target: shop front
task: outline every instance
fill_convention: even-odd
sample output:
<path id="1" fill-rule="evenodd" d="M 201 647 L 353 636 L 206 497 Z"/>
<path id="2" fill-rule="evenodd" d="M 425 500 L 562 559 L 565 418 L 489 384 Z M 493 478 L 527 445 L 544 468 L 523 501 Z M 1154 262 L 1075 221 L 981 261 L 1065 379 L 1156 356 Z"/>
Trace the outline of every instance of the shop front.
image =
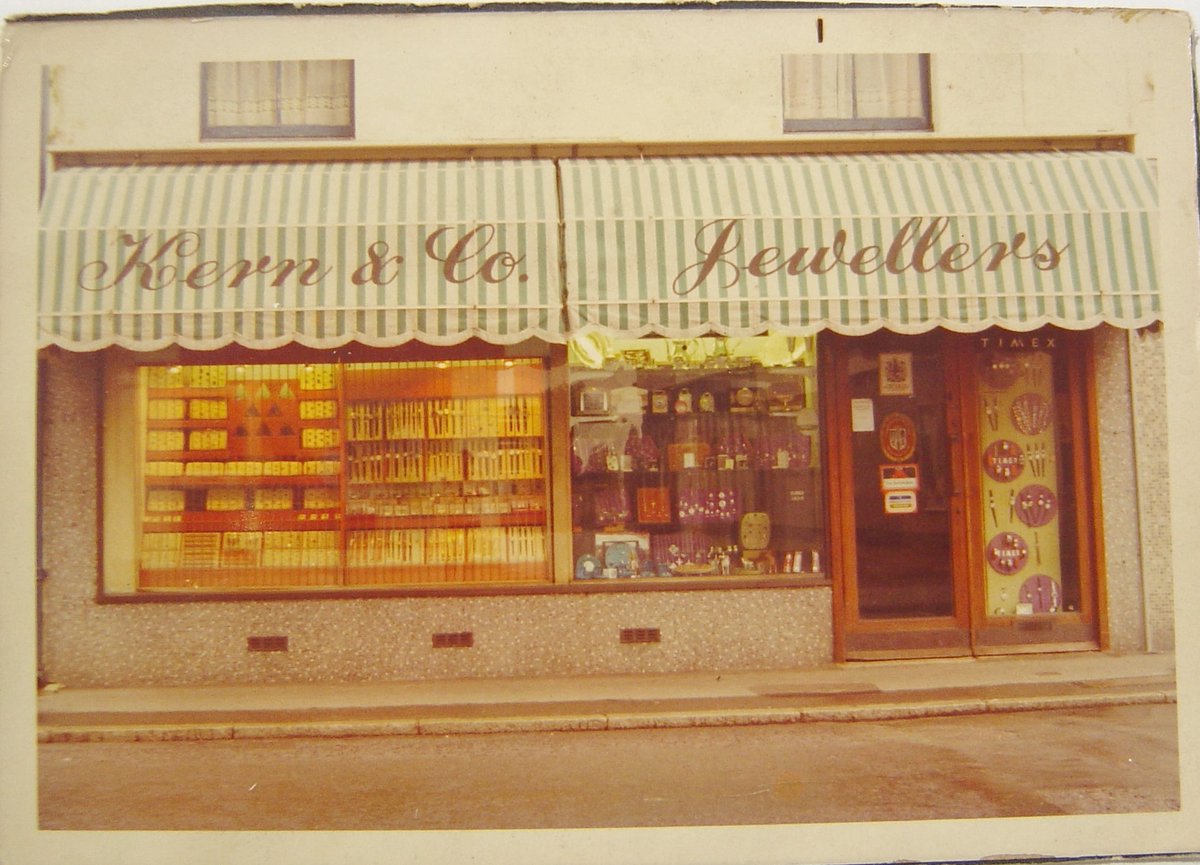
<path id="1" fill-rule="evenodd" d="M 608 463 L 665 464 L 666 490 L 655 475 L 627 484 L 615 508 L 605 508 L 612 490 L 581 487 L 601 517 L 618 523 L 648 501 L 671 501 L 675 518 L 670 530 L 650 530 L 650 560 L 660 563 L 656 542 L 675 556 L 672 572 L 739 573 L 816 575 L 832 581 L 835 657 L 866 658 L 1098 647 L 1106 643 L 1093 336 L 1097 325 L 1146 326 L 1158 317 L 1153 251 L 1155 192 L 1150 164 L 1125 154 L 960 154 L 566 163 L 563 169 L 571 331 L 666 336 L 658 353 L 626 343 L 606 353 L 625 378 L 609 375 L 601 392 L 642 407 L 631 427 L 603 444 Z M 595 445 L 576 463 L 601 472 Z M 593 344 L 585 356 L 606 354 Z"/>
<path id="2" fill-rule="evenodd" d="M 40 340 L 44 350 L 94 358 L 102 382 L 98 594 L 101 604 L 405 603 L 405 599 L 498 599 L 566 610 L 579 596 L 706 593 L 747 631 L 754 619 L 732 599 L 806 592 L 824 623 L 816 661 L 1105 647 L 1108 639 L 1096 366 L 1097 341 L 1159 320 L 1153 165 L 1126 152 L 1025 152 L 427 160 L 58 167 L 42 200 Z M 621 627 L 624 643 L 657 643 L 657 627 Z M 441 629 L 434 639 L 470 648 L 471 631 Z M 809 639 L 783 625 L 759 637 L 775 643 Z M 707 663 L 695 652 L 675 667 Z"/>

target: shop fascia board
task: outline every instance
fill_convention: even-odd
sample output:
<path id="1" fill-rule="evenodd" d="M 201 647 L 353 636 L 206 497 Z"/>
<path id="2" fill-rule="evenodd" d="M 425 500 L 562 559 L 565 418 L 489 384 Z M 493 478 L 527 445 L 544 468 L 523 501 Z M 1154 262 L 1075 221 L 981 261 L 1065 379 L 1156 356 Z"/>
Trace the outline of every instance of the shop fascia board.
<path id="1" fill-rule="evenodd" d="M 442 145 L 311 145 L 298 147 L 274 142 L 254 146 L 186 149 L 48 150 L 55 168 L 144 166 L 149 165 L 278 163 L 282 162 L 464 160 L 677 157 L 722 156 L 801 156 L 846 154 L 1105 151 L 1134 152 L 1134 134 L 1128 134 L 1003 138 L 941 138 L 921 137 L 745 141 L 506 143 Z"/>

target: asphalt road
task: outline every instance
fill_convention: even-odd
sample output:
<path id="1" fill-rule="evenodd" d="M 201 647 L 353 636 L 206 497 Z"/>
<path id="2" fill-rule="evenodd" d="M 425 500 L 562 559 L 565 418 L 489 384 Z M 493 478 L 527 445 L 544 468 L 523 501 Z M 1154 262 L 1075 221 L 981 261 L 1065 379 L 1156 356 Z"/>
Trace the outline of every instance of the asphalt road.
<path id="1" fill-rule="evenodd" d="M 42 829 L 188 830 L 546 828 L 843 822 L 1174 810 L 1179 801 L 1176 717 L 1172 704 L 881 722 L 821 723 L 781 726 L 557 733 L 149 743 L 46 744 L 39 746 L 39 820 Z"/>

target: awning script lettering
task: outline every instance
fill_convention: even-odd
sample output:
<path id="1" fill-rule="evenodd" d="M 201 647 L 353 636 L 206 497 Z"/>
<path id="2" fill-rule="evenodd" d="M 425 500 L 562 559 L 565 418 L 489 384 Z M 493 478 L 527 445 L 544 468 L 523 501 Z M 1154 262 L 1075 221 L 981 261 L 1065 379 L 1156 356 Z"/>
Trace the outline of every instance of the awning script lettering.
<path id="1" fill-rule="evenodd" d="M 313 286 L 330 276 L 334 268 L 318 257 L 297 258 L 266 255 L 229 261 L 199 258 L 203 238 L 198 231 L 184 230 L 155 243 L 148 234 L 137 237 L 125 232 L 116 239 L 120 254 L 116 264 L 102 258 L 84 263 L 77 275 L 78 288 L 99 293 L 127 283 L 146 291 L 162 291 L 181 283 L 189 289 L 198 290 L 214 287 L 236 289 L 255 277 L 265 278 L 269 287 Z M 431 232 L 421 245 L 421 252 L 436 265 L 446 283 L 463 284 L 477 279 L 488 285 L 499 285 L 511 277 L 525 283 L 529 277 L 520 270 L 525 258 L 503 249 L 496 249 L 497 229 L 491 224 L 462 228 L 440 227 Z M 365 249 L 363 261 L 355 262 L 345 277 L 354 285 L 386 285 L 400 280 L 405 256 L 390 249 L 386 241 L 375 241 Z"/>
<path id="2" fill-rule="evenodd" d="M 741 219 L 715 220 L 704 225 L 695 237 L 695 245 L 703 257 L 679 271 L 671 287 L 676 295 L 688 295 L 711 279 L 710 288 L 730 289 L 745 277 L 760 278 L 782 273 L 790 277 L 821 276 L 842 267 L 859 276 L 868 276 L 884 270 L 892 274 L 942 272 L 956 275 L 976 268 L 993 273 L 1008 259 L 1030 261 L 1040 272 L 1057 269 L 1069 245 L 1056 246 L 1048 240 L 1037 242 L 1021 231 L 1004 240 L 996 240 L 981 249 L 966 241 L 946 242 L 943 238 L 951 223 L 947 216 L 911 217 L 885 242 L 855 246 L 844 229 L 837 230 L 829 244 L 818 246 L 800 246 L 787 250 L 776 247 L 748 248 L 740 231 Z"/>

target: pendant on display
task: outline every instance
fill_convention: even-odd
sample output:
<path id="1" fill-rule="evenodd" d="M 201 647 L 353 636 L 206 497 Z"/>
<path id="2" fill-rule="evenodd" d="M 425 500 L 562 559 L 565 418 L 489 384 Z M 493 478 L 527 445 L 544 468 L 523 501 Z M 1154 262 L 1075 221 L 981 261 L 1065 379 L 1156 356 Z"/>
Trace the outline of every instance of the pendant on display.
<path id="1" fill-rule="evenodd" d="M 1026 580 L 1022 585 L 1019 592 L 1019 599 L 1021 603 L 1030 605 L 1033 613 L 1052 613 L 1061 611 L 1061 590 L 1057 581 L 1045 574 L 1037 574 Z"/>
<path id="2" fill-rule="evenodd" d="M 1039 484 L 1031 484 L 1021 489 L 1016 496 L 1016 515 L 1025 525 L 1036 528 L 1048 524 L 1057 515 L 1057 500 L 1055 494 L 1048 488 Z"/>
<path id="3" fill-rule="evenodd" d="M 1011 407 L 1011 414 L 1014 425 L 1022 433 L 1029 436 L 1036 436 L 1043 432 L 1049 425 L 1051 421 L 1051 413 L 1049 404 L 1045 397 L 1033 392 L 1026 392 L 1015 399 Z"/>
<path id="4" fill-rule="evenodd" d="M 981 370 L 981 377 L 986 386 L 993 390 L 1003 391 L 1015 384 L 1022 372 L 1022 368 L 1015 359 L 1008 355 L 996 353 L 985 358 Z"/>
<path id="5" fill-rule="evenodd" d="M 985 397 L 983 399 L 984 412 L 989 426 L 992 431 L 999 431 L 1000 411 L 998 401 L 995 397 Z"/>

